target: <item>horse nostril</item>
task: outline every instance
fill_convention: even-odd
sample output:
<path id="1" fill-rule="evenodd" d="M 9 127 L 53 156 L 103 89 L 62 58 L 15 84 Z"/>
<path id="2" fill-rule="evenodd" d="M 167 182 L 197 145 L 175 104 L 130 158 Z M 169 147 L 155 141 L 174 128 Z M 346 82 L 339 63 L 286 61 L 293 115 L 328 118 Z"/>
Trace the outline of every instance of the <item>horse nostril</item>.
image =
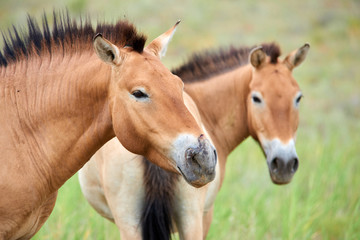
<path id="1" fill-rule="evenodd" d="M 191 161 L 195 161 L 195 156 L 196 156 L 198 152 L 197 149 L 192 148 L 188 148 L 185 153 L 185 156 L 188 161 L 193 160 Z"/>
<path id="2" fill-rule="evenodd" d="M 274 158 L 271 162 L 270 164 L 270 168 L 274 173 L 278 172 L 279 166 L 279 161 L 278 163 L 279 159 L 278 158 Z"/>
<path id="3" fill-rule="evenodd" d="M 297 171 L 299 163 L 298 164 L 298 160 L 299 159 L 296 158 L 292 159 L 289 163 L 289 167 L 291 172 L 294 173 Z"/>
<path id="4" fill-rule="evenodd" d="M 190 148 L 186 150 L 185 154 L 185 158 L 188 164 L 190 164 L 190 166 L 198 166 L 196 167 L 200 169 L 201 167 L 201 155 L 199 155 L 199 149 L 195 148 Z"/>

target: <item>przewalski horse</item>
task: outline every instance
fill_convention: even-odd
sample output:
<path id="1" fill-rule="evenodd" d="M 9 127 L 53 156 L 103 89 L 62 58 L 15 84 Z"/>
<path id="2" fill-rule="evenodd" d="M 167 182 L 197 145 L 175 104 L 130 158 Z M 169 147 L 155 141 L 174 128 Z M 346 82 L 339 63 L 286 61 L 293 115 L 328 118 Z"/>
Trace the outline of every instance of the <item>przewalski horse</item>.
<path id="1" fill-rule="evenodd" d="M 227 156 L 238 145 L 250 135 L 258 142 L 264 152 L 272 181 L 277 184 L 285 184 L 290 182 L 299 165 L 295 147 L 296 132 L 299 120 L 299 104 L 302 94 L 298 85 L 292 75 L 293 68 L 298 66 L 305 58 L 309 48 L 308 44 L 294 51 L 282 60 L 279 58 L 281 49 L 275 44 L 265 44 L 260 48 L 231 48 L 225 51 L 209 52 L 193 56 L 188 63 L 173 71 L 185 81 L 185 90 L 192 98 L 198 107 L 201 119 L 217 149 L 219 162 L 220 172 L 213 181 L 201 188 L 197 189 L 187 185 L 184 180 L 145 161 L 144 157 L 127 152 L 116 139 L 110 141 L 94 155 L 92 159 L 79 172 L 80 184 L 85 196 L 100 214 L 115 222 L 119 228 L 122 239 L 168 239 L 172 231 L 178 231 L 181 239 L 202 239 L 206 237 L 212 220 L 214 199 L 223 181 Z"/>
<path id="2" fill-rule="evenodd" d="M 164 55 L 167 45 L 175 30 L 175 26 L 157 38 L 144 48 L 146 37 L 138 33 L 133 25 L 125 21 L 120 21 L 115 24 L 98 24 L 95 31 L 89 22 L 80 25 L 70 19 L 67 13 L 58 17 L 54 12 L 54 26 L 51 32 L 44 15 L 42 32 L 36 22 L 29 17 L 28 22 L 28 34 L 21 37 L 15 28 L 4 40 L 4 49 L 0 56 L 0 85 L 1 89 L 0 124 L 1 129 L 0 142 L 0 239 L 29 239 L 36 233 L 50 215 L 55 203 L 58 189 L 89 160 L 92 155 L 106 142 L 116 136 L 129 151 L 144 155 L 155 164 L 169 170 L 183 175 L 190 184 L 199 187 L 213 180 L 215 173 L 216 153 L 213 146 L 203 135 L 203 131 L 185 105 L 183 97 L 183 81 L 169 71 L 160 61 L 160 56 Z"/>

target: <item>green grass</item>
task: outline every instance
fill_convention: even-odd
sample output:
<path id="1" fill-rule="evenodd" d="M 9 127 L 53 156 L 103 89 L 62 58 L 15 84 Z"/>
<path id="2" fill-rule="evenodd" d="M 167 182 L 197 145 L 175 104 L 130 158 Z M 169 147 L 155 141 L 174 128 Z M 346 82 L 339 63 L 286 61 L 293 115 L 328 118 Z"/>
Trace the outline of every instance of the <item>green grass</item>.
<path id="1" fill-rule="evenodd" d="M 300 108 L 301 117 L 297 141 L 297 150 L 300 160 L 300 166 L 291 184 L 284 186 L 277 186 L 271 183 L 265 161 L 259 147 L 249 138 L 231 154 L 228 160 L 226 177 L 222 188 L 216 199 L 214 219 L 207 239 L 359 239 L 360 233 L 360 74 L 359 66 L 360 42 L 360 4 L 357 0 L 285 1 L 269 1 L 261 3 L 249 0 L 239 1 L 176 1 L 156 2 L 145 0 L 135 1 L 125 0 L 83 1 L 67 0 L 61 4 L 46 0 L 26 1 L 1 0 L 0 6 L 0 30 L 12 25 L 23 25 L 26 21 L 25 13 L 29 12 L 40 17 L 44 9 L 50 14 L 53 8 L 68 6 L 70 13 L 77 15 L 88 11 L 92 16 L 113 21 L 126 15 L 138 28 L 152 39 L 173 25 L 177 19 L 183 19 L 164 59 L 165 65 L 171 68 L 180 64 L 190 53 L 206 48 L 233 45 L 252 45 L 267 41 L 276 41 L 281 45 L 284 54 L 308 42 L 312 45 L 307 59 L 293 74 L 299 82 L 305 97 Z M 52 215 L 34 239 L 119 239 L 119 234 L 114 224 L 100 217 L 87 203 L 81 193 L 76 176 L 60 188 L 58 200 Z"/>
<path id="2" fill-rule="evenodd" d="M 208 239 L 342 239 L 358 239 L 360 232 L 360 192 L 357 187 L 360 182 L 358 156 L 359 151 L 357 146 L 350 140 L 343 139 L 335 134 L 331 136 L 329 141 L 323 144 L 321 138 L 314 141 L 307 141 L 301 144 L 301 139 L 307 137 L 299 133 L 298 142 L 298 149 L 300 160 L 300 168 L 291 184 L 284 186 L 277 186 L 270 184 L 266 167 L 264 162 L 259 161 L 262 157 L 257 147 L 251 139 L 238 148 L 229 158 L 228 169 L 233 170 L 227 174 L 224 186 L 217 198 L 215 209 L 215 219 Z M 338 145 L 341 139 L 345 145 Z M 360 141 L 359 137 L 353 140 Z"/>

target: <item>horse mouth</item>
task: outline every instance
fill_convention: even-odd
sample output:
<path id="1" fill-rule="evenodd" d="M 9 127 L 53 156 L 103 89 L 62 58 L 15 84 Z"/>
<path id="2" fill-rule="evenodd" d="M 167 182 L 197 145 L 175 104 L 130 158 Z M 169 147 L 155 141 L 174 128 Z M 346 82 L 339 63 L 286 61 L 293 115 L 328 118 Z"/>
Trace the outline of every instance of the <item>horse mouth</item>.
<path id="1" fill-rule="evenodd" d="M 185 178 L 185 176 L 180 167 L 177 167 L 182 176 Z"/>
<path id="2" fill-rule="evenodd" d="M 294 174 L 286 174 L 285 176 L 276 174 L 277 173 L 272 173 L 269 168 L 269 171 L 270 177 L 273 183 L 277 185 L 285 185 L 290 183 L 292 179 L 293 175 Z"/>
<path id="3" fill-rule="evenodd" d="M 285 185 L 290 183 L 292 179 L 290 178 L 289 180 L 285 180 L 284 182 L 284 180 L 280 181 L 275 178 L 271 176 L 271 179 L 274 184 L 279 185 Z"/>
<path id="4" fill-rule="evenodd" d="M 189 179 L 189 176 L 186 175 L 179 166 L 177 167 L 179 171 L 187 183 L 196 188 L 199 188 L 205 185 L 211 181 L 215 178 L 215 174 L 214 173 L 214 177 L 210 177 L 210 179 L 207 177 L 203 175 L 194 178 L 192 177 L 194 179 Z M 193 173 L 192 175 L 194 176 Z"/>

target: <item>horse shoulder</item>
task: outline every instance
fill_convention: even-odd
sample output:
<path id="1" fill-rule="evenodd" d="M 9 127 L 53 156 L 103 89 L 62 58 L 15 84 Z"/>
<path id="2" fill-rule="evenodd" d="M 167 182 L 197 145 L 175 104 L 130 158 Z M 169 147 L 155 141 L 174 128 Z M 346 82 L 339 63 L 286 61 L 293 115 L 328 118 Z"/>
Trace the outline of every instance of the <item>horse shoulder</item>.
<path id="1" fill-rule="evenodd" d="M 36 234 L 36 233 L 43 225 L 50 215 L 55 205 L 56 200 L 57 196 L 57 191 L 50 195 L 37 207 L 27 211 L 23 208 L 21 212 L 17 211 L 7 211 L 11 214 L 11 218 L 6 217 L 7 213 L 1 212 L 2 216 L 0 223 L 0 239 L 29 239 Z"/>

